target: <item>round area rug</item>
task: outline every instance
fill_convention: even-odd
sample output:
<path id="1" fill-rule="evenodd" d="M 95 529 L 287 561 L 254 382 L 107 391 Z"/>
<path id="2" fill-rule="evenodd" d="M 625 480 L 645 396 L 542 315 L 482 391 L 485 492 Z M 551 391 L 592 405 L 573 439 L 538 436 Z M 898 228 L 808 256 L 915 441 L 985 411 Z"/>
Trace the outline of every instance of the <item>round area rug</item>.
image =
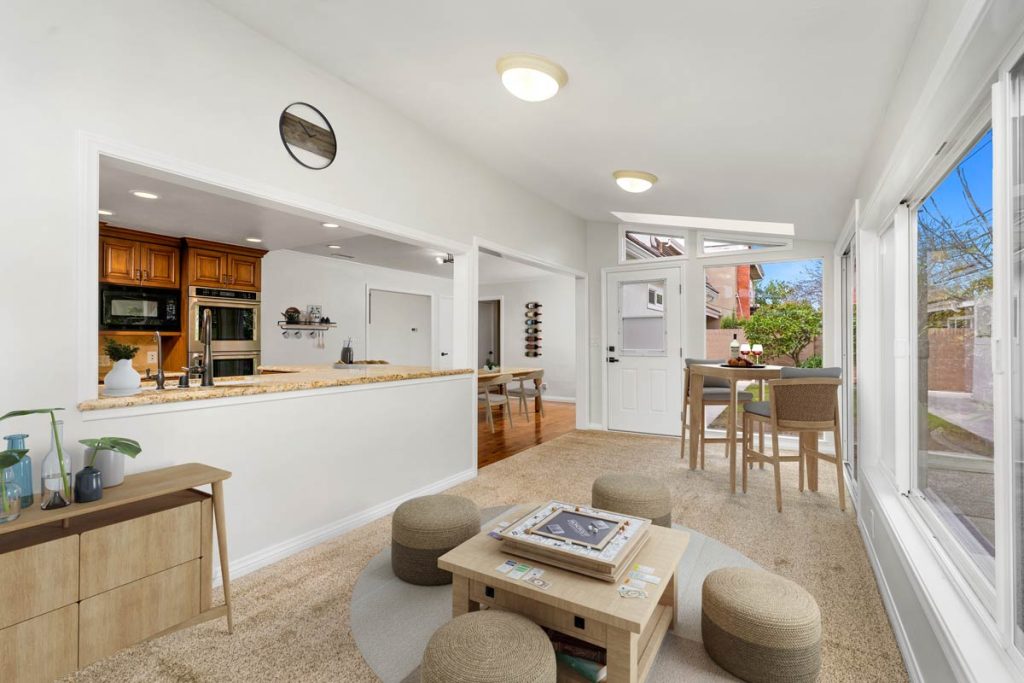
<path id="1" fill-rule="evenodd" d="M 431 635 L 451 618 L 451 586 L 413 586 L 395 577 L 390 567 L 390 548 L 386 548 L 371 560 L 361 573 L 353 590 L 350 614 L 352 634 L 361 654 L 372 669 L 386 683 L 418 683 L 420 660 Z M 737 680 L 712 662 L 703 648 L 700 630 L 700 598 L 703 581 L 709 572 L 722 567 L 759 567 L 754 562 L 732 548 L 687 527 L 675 524 L 674 528 L 689 532 L 690 541 L 677 569 L 677 625 L 664 640 L 647 683 L 667 683 L 680 680 L 700 682 Z M 511 506 L 484 509 L 481 514 L 484 529 Z"/>

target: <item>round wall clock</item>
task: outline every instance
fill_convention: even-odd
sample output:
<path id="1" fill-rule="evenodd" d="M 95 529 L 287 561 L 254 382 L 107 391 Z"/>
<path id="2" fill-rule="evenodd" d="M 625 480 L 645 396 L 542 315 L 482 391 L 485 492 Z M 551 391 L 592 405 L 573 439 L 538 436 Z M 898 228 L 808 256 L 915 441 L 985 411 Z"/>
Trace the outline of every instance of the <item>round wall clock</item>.
<path id="1" fill-rule="evenodd" d="M 279 120 L 279 131 L 284 146 L 295 161 L 308 168 L 318 170 L 326 168 L 334 161 L 337 150 L 336 137 L 330 123 L 320 111 L 311 105 L 301 102 L 294 102 L 284 109 Z"/>

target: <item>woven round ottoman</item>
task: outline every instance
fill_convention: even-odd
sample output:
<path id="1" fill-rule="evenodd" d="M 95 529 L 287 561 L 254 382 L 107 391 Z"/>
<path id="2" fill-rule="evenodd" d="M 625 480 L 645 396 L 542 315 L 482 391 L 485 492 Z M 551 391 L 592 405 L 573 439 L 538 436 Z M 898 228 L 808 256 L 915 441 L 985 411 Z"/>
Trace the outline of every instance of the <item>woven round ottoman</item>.
<path id="1" fill-rule="evenodd" d="M 463 497 L 451 495 L 432 495 L 411 499 L 403 503 L 395 510 L 392 520 L 392 538 L 391 563 L 394 574 L 406 582 L 418 585 L 439 585 L 452 583 L 451 573 L 438 568 L 437 561 L 439 557 L 478 533 L 481 525 L 479 510 L 473 502 Z"/>
<path id="2" fill-rule="evenodd" d="M 671 527 L 672 498 L 669 489 L 658 480 L 645 476 L 630 474 L 606 474 L 597 478 L 592 485 L 592 507 L 649 519 L 656 525 Z"/>
<path id="3" fill-rule="evenodd" d="M 434 633 L 427 646 L 421 664 L 421 683 L 555 683 L 557 674 L 555 654 L 551 643 L 544 631 L 529 619 L 516 614 L 491 609 L 462 615 L 449 622 Z"/>
<path id="4" fill-rule="evenodd" d="M 722 568 L 709 573 L 703 584 L 701 626 L 704 645 L 711 658 L 724 669 L 741 679 L 752 682 L 794 683 L 816 681 L 820 667 L 821 620 L 818 605 L 812 596 L 798 584 L 764 570 L 747 568 Z"/>

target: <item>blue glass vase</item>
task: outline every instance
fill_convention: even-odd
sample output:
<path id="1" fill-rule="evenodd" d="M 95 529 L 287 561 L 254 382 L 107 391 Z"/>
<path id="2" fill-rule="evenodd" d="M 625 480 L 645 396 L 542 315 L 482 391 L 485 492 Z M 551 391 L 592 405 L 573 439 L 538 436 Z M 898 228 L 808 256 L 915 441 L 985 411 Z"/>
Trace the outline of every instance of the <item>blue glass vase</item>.
<path id="1" fill-rule="evenodd" d="M 14 481 L 21 489 L 21 508 L 25 509 L 34 503 L 32 462 L 30 457 L 26 454 L 18 463 L 10 468 L 14 474 Z M 27 434 L 13 434 L 3 437 L 7 443 L 7 450 L 24 450 Z"/>

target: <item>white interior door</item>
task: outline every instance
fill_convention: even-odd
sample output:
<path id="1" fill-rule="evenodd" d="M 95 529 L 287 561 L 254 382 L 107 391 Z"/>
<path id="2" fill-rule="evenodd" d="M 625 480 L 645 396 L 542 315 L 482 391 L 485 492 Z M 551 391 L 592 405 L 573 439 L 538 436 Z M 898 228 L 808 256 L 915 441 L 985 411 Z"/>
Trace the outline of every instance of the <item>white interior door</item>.
<path id="1" fill-rule="evenodd" d="M 682 388 L 680 271 L 677 267 L 651 270 L 607 273 L 605 282 L 607 307 L 606 315 L 608 347 L 606 351 L 608 429 L 679 436 L 681 432 L 680 416 Z"/>
<path id="2" fill-rule="evenodd" d="M 368 293 L 367 340 L 367 359 L 384 360 L 394 365 L 408 365 L 432 367 L 432 325 L 431 296 L 372 289 Z"/>
<path id="3" fill-rule="evenodd" d="M 437 366 L 441 369 L 449 369 L 453 367 L 452 359 L 453 337 L 453 316 L 454 302 L 452 297 L 443 296 L 439 298 L 438 315 L 438 351 Z"/>

